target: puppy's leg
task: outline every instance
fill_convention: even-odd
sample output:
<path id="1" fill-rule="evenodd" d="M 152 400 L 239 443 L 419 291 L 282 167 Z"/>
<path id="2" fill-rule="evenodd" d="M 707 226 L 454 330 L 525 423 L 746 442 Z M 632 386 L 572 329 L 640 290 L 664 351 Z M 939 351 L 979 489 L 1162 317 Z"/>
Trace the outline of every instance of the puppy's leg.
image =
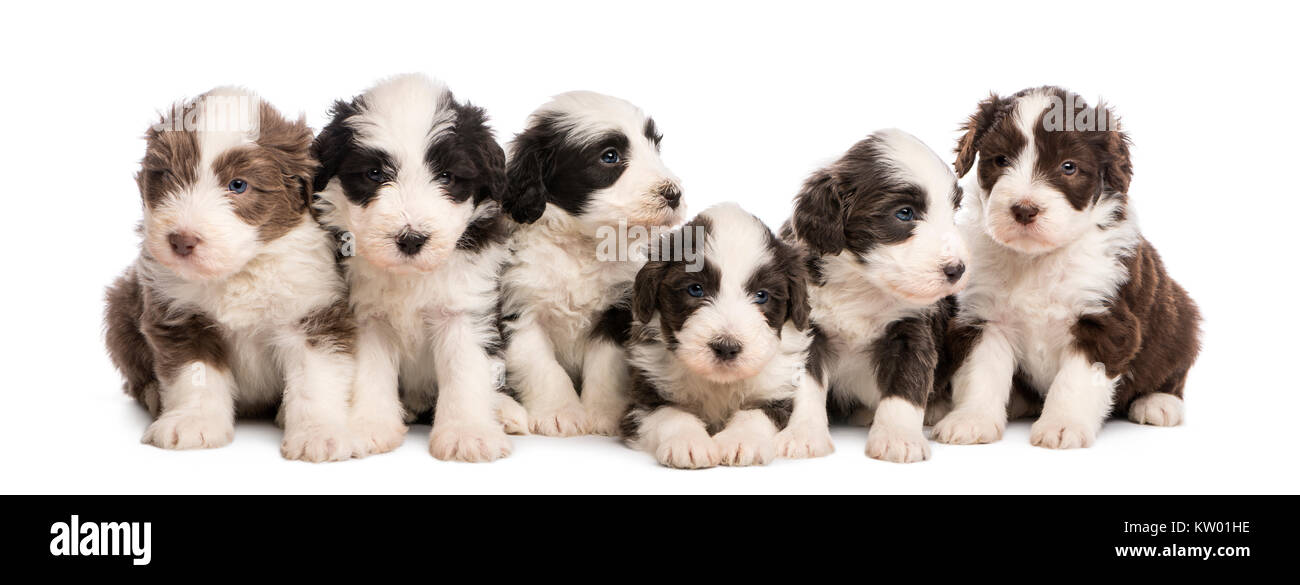
<path id="1" fill-rule="evenodd" d="M 895 395 L 884 397 L 876 407 L 875 416 L 868 434 L 866 450 L 867 455 L 875 459 L 900 463 L 909 463 L 927 460 L 931 456 L 928 442 L 923 432 L 924 407 L 905 397 Z"/>
<path id="2" fill-rule="evenodd" d="M 351 354 L 343 350 L 339 341 L 350 342 L 353 332 L 349 326 L 346 340 L 318 337 L 314 333 L 307 337 L 296 335 L 286 336 L 279 349 L 281 362 L 284 366 L 285 381 L 284 400 L 281 408 L 284 424 L 284 437 L 281 448 L 284 458 L 316 462 L 345 460 L 352 457 L 354 446 L 348 427 L 349 397 L 355 374 L 355 362 Z"/>
<path id="3" fill-rule="evenodd" d="M 717 444 L 709 434 L 703 421 L 692 414 L 671 406 L 664 406 L 653 409 L 634 408 L 628 414 L 624 422 L 624 431 L 630 445 L 653 454 L 660 463 L 666 466 L 689 469 L 713 467 L 720 463 L 720 452 Z"/>
<path id="4" fill-rule="evenodd" d="M 953 378 L 953 409 L 934 426 L 932 435 L 936 441 L 952 444 L 973 444 L 994 442 L 1000 439 L 1006 425 L 1007 407 L 1015 366 L 1015 360 L 1011 345 L 997 328 L 985 326 L 971 352 L 957 370 Z"/>
<path id="5" fill-rule="evenodd" d="M 520 320 L 511 334 L 509 345 L 506 349 L 506 362 L 509 382 L 516 391 L 529 416 L 529 427 L 531 432 L 551 436 L 569 436 L 583 434 L 587 428 L 586 414 L 571 380 L 562 366 L 556 361 L 554 348 L 544 332 L 533 322 Z"/>
<path id="6" fill-rule="evenodd" d="M 920 319 L 909 319 L 892 324 L 876 351 L 876 355 L 887 355 L 895 358 L 876 362 L 876 376 L 880 399 L 877 404 L 867 440 L 866 452 L 869 457 L 899 463 L 908 463 L 926 460 L 930 455 L 929 445 L 923 431 L 926 402 L 933 390 L 938 354 L 934 330 L 927 321 Z"/>
<path id="7" fill-rule="evenodd" d="M 628 404 L 627 391 L 630 381 L 623 350 L 619 345 L 609 339 L 594 339 L 589 344 L 584 358 L 581 402 L 585 410 L 589 426 L 588 431 L 594 434 L 616 436 L 619 432 L 619 425 Z"/>
<path id="8" fill-rule="evenodd" d="M 434 361 L 438 390 L 429 449 L 437 459 L 473 462 L 491 461 L 507 456 L 511 451 L 511 443 L 497 415 L 499 407 L 493 369 L 493 360 L 481 343 L 486 328 L 495 326 L 489 317 L 461 312 L 445 316 L 433 325 Z"/>
<path id="9" fill-rule="evenodd" d="M 141 442 L 163 448 L 175 449 L 207 448 L 224 446 L 233 439 L 235 386 L 232 375 L 224 366 L 191 360 L 177 368 L 169 375 L 160 374 L 160 396 L 161 414 L 146 430 Z"/>
<path id="10" fill-rule="evenodd" d="M 398 391 L 399 360 L 398 349 L 391 338 L 387 324 L 375 319 L 366 319 L 359 324 L 355 351 L 356 361 L 356 372 L 352 386 L 348 423 L 353 439 L 353 454 L 359 457 L 391 451 L 403 442 L 407 429 L 404 419 L 405 414 Z"/>
<path id="11" fill-rule="evenodd" d="M 713 437 L 718 447 L 720 464 L 730 466 L 764 465 L 776 457 L 776 443 L 777 427 L 771 417 L 762 410 L 754 409 L 737 411 L 722 430 Z"/>
<path id="12" fill-rule="evenodd" d="M 801 458 L 820 457 L 832 453 L 834 449 L 829 432 L 826 404 L 827 399 L 825 385 L 811 374 L 806 374 L 799 377 L 790 418 L 785 428 L 778 433 L 776 439 L 776 449 L 779 456 L 789 458 Z"/>
<path id="13" fill-rule="evenodd" d="M 1077 351 L 1068 350 L 1047 394 L 1041 416 L 1031 427 L 1031 441 L 1033 445 L 1051 448 L 1078 448 L 1091 446 L 1111 408 L 1116 379 L 1107 377 L 1103 365 L 1090 363 L 1086 357 Z"/>
<path id="14" fill-rule="evenodd" d="M 1184 403 L 1181 397 L 1187 374 L 1185 370 L 1174 376 L 1155 392 L 1141 396 L 1131 403 L 1127 413 L 1130 420 L 1139 424 L 1147 424 L 1157 426 L 1177 426 L 1183 421 Z"/>

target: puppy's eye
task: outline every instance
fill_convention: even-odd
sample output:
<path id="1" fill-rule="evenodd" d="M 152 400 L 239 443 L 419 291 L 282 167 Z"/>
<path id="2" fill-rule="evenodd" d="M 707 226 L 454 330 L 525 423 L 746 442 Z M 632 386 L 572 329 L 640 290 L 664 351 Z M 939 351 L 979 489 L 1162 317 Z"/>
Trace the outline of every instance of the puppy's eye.
<path id="1" fill-rule="evenodd" d="M 237 194 L 241 194 L 245 192 L 248 186 L 247 182 L 241 179 L 234 179 L 229 182 L 227 187 L 230 192 Z"/>
<path id="2" fill-rule="evenodd" d="M 1010 166 L 1010 159 L 1004 155 L 999 155 L 994 158 L 994 162 L 996 166 L 1001 167 L 1006 167 Z"/>
<path id="3" fill-rule="evenodd" d="M 380 169 L 376 168 L 371 168 L 366 171 L 366 176 L 368 179 L 377 183 L 381 183 L 384 182 L 384 174 Z"/>
<path id="4" fill-rule="evenodd" d="M 600 159 L 603 163 L 610 164 L 618 163 L 621 159 L 617 149 L 611 148 L 604 151 L 601 155 Z"/>
<path id="5" fill-rule="evenodd" d="M 1075 163 L 1071 161 L 1065 161 L 1061 166 L 1062 172 L 1066 175 L 1073 175 L 1077 171 L 1077 167 Z"/>
<path id="6" fill-rule="evenodd" d="M 765 290 L 761 290 L 754 293 L 754 302 L 761 305 L 767 302 L 769 298 L 769 293 Z"/>
<path id="7" fill-rule="evenodd" d="M 692 297 L 700 298 L 704 296 L 704 289 L 702 285 L 698 284 L 690 284 L 686 289 L 687 293 Z"/>
<path id="8" fill-rule="evenodd" d="M 909 207 L 903 207 L 895 212 L 895 217 L 902 221 L 913 221 L 915 218 L 915 213 L 913 209 Z"/>
<path id="9" fill-rule="evenodd" d="M 440 184 L 447 185 L 451 184 L 453 179 L 453 175 L 449 172 L 443 171 L 436 177 L 436 181 Z"/>

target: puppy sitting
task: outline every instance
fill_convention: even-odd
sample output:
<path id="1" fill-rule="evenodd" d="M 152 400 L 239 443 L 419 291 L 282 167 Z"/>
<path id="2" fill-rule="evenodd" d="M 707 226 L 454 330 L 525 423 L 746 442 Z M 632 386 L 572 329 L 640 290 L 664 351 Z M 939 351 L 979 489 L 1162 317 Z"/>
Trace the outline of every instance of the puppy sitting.
<path id="1" fill-rule="evenodd" d="M 315 178 L 322 223 L 338 234 L 346 249 L 342 260 L 358 325 L 356 384 L 352 396 L 352 424 L 361 454 L 390 451 L 403 441 L 405 414 L 418 415 L 434 410 L 430 449 L 437 459 L 489 461 L 508 455 L 511 445 L 495 413 L 503 367 L 499 354 L 497 276 L 506 258 L 505 233 L 498 203 L 504 188 L 504 153 L 494 139 L 482 109 L 458 102 L 444 85 L 418 74 L 387 79 L 349 102 L 336 102 L 332 121 L 321 133 L 313 148 L 323 166 Z"/>
<path id="2" fill-rule="evenodd" d="M 985 100 L 966 124 L 955 164 L 958 174 L 977 170 L 966 191 L 962 227 L 972 247 L 972 281 L 960 298 L 952 351 L 959 365 L 953 379 L 953 410 L 934 427 L 936 440 L 956 444 L 985 443 L 1000 439 L 1007 419 L 1008 396 L 1014 386 L 1045 396 L 1040 417 L 1031 429 L 1031 443 L 1052 449 L 1090 446 L 1105 419 L 1111 412 L 1125 413 L 1135 422 L 1164 426 L 1180 424 L 1183 411 L 1182 393 L 1189 368 L 1198 354 L 1198 310 L 1184 290 L 1167 275 L 1155 250 L 1140 234 L 1127 197 L 1132 174 L 1127 137 L 1107 107 L 1088 108 L 1078 96 L 1056 87 L 1043 87 Z"/>
<path id="3" fill-rule="evenodd" d="M 659 159 L 660 136 L 652 119 L 624 100 L 589 92 L 572 92 L 560 95 L 531 114 L 527 128 L 513 140 L 507 173 L 509 185 L 504 207 L 520 225 L 511 240 L 514 257 L 502 276 L 503 314 L 509 382 L 527 410 L 531 432 L 548 435 L 615 434 L 626 405 L 623 396 L 628 385 L 621 347 L 627 328 L 625 299 L 652 237 L 635 237 L 635 231 L 673 226 L 683 219 L 680 184 Z"/>
<path id="4" fill-rule="evenodd" d="M 334 267 L 334 241 L 309 215 L 311 177 L 316 165 L 309 153 L 312 135 L 304 120 L 288 122 L 274 108 L 241 89 L 219 88 L 183 105 L 146 133 L 147 151 L 136 179 L 143 199 L 142 250 L 138 260 L 108 289 L 106 321 L 108 353 L 126 379 L 125 389 L 155 416 L 142 441 L 163 448 L 219 447 L 232 441 L 235 415 L 268 414 L 280 404 L 285 433 L 281 449 L 286 458 L 319 461 L 346 459 L 353 455 L 346 425 L 348 388 L 353 374 L 353 325 L 344 301 L 344 284 Z"/>
<path id="5" fill-rule="evenodd" d="M 803 374 L 810 338 L 803 332 L 808 322 L 805 272 L 797 249 L 777 239 L 760 220 L 733 204 L 721 204 L 705 211 L 664 240 L 635 278 L 633 308 L 635 318 L 626 350 L 633 380 L 632 403 L 622 422 L 622 433 L 628 444 L 652 453 L 661 464 L 680 468 L 764 464 L 776 456 L 776 435 L 789 419 L 798 387 L 815 383 Z"/>
<path id="6" fill-rule="evenodd" d="M 810 374 L 829 389 L 831 407 L 842 412 L 855 409 L 854 422 L 871 425 L 866 450 L 869 457 L 896 462 L 914 462 L 929 458 L 929 447 L 922 430 L 926 404 L 934 386 L 947 315 L 943 299 L 965 285 L 966 250 L 953 219 L 959 196 L 955 176 L 938 156 L 915 137 L 897 130 L 881 130 L 856 144 L 834 164 L 811 175 L 798 195 L 787 236 L 807 245 L 814 338 Z M 820 409 L 797 410 L 781 442 L 784 456 L 818 455 L 830 451 L 825 412 Z M 818 403 L 811 396 L 803 404 Z"/>

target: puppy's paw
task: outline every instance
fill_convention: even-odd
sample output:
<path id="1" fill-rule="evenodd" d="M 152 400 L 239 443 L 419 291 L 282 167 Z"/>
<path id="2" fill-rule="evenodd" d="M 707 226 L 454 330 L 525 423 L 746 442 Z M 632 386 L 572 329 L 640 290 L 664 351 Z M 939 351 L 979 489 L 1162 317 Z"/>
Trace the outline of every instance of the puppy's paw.
<path id="1" fill-rule="evenodd" d="M 497 415 L 506 433 L 513 435 L 523 435 L 529 433 L 529 421 L 528 414 L 524 407 L 512 398 L 501 393 L 497 400 Z"/>
<path id="2" fill-rule="evenodd" d="M 552 409 L 545 409 L 529 414 L 529 429 L 532 433 L 549 436 L 565 437 L 586 434 L 588 426 L 586 411 L 579 403 Z"/>
<path id="3" fill-rule="evenodd" d="M 615 436 L 620 435 L 620 426 L 625 412 L 623 408 L 602 408 L 588 407 L 586 410 L 587 432 L 594 435 Z"/>
<path id="4" fill-rule="evenodd" d="M 1177 426 L 1183 421 L 1184 403 L 1181 398 L 1167 393 L 1154 393 L 1140 397 L 1131 404 L 1128 413 L 1128 418 L 1135 423 L 1159 426 Z"/>
<path id="5" fill-rule="evenodd" d="M 775 443 L 777 455 L 787 458 L 812 458 L 826 456 L 833 452 L 834 448 L 829 431 L 825 428 L 815 428 L 805 425 L 789 425 L 777 435 Z"/>
<path id="6" fill-rule="evenodd" d="M 655 456 L 660 463 L 666 466 L 683 469 L 694 469 L 714 467 L 720 463 L 720 454 L 718 446 L 712 438 L 702 434 L 673 437 L 660 444 L 656 451 Z"/>
<path id="7" fill-rule="evenodd" d="M 990 443 L 999 440 L 1002 436 L 1006 422 L 1004 418 L 977 413 L 954 410 L 934 425 L 932 434 L 935 440 L 943 443 L 964 445 Z"/>
<path id="8" fill-rule="evenodd" d="M 295 430 L 287 430 L 281 446 L 281 453 L 287 459 L 314 462 L 339 461 L 351 458 L 353 454 L 353 444 L 351 435 L 345 425 L 336 426 L 312 426 Z"/>
<path id="9" fill-rule="evenodd" d="M 714 437 L 714 441 L 718 448 L 719 464 L 727 466 L 739 466 L 764 465 L 776 458 L 776 446 L 773 437 L 756 433 L 736 432 L 729 432 L 725 430 Z"/>
<path id="10" fill-rule="evenodd" d="M 1032 425 L 1030 441 L 1032 445 L 1048 448 L 1057 449 L 1083 448 L 1091 446 L 1095 439 L 1096 432 L 1094 425 L 1058 417 L 1041 418 Z"/>
<path id="11" fill-rule="evenodd" d="M 933 426 L 948 415 L 952 410 L 952 403 L 947 400 L 933 400 L 926 407 L 923 423 L 926 426 Z"/>
<path id="12" fill-rule="evenodd" d="M 495 424 L 479 425 L 468 423 L 453 423 L 439 424 L 435 422 L 430 439 L 430 452 L 437 459 L 451 461 L 476 462 L 488 462 L 508 456 L 511 452 L 511 443 L 503 428 Z"/>
<path id="13" fill-rule="evenodd" d="M 921 430 L 910 430 L 882 425 L 875 425 L 869 430 L 866 447 L 866 454 L 874 459 L 899 463 L 911 463 L 927 460 L 930 456 L 930 450 L 928 442 Z"/>
<path id="14" fill-rule="evenodd" d="M 392 420 L 360 419 L 350 421 L 349 425 L 351 429 L 353 457 L 364 457 L 368 455 L 385 453 L 394 450 L 403 443 L 408 429 L 401 419 L 396 418 Z"/>
<path id="15" fill-rule="evenodd" d="M 231 416 L 188 411 L 174 411 L 165 413 L 150 425 L 142 438 L 143 443 L 166 449 L 182 449 L 213 448 L 228 445 L 233 439 L 233 421 Z"/>

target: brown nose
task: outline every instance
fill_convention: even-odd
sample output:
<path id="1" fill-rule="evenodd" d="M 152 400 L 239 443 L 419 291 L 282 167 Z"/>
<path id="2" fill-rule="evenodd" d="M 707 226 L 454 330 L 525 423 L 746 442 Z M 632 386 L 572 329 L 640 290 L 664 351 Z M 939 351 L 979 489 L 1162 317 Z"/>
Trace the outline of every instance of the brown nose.
<path id="1" fill-rule="evenodd" d="M 957 262 L 957 263 L 945 265 L 943 271 L 947 278 L 948 282 L 955 283 L 960 280 L 966 268 L 963 262 Z"/>
<path id="2" fill-rule="evenodd" d="M 665 200 L 670 208 L 676 209 L 679 204 L 682 196 L 682 191 L 677 185 L 669 183 L 671 184 L 666 184 L 660 188 L 659 193 Z"/>
<path id="3" fill-rule="evenodd" d="M 199 242 L 199 238 L 187 232 L 174 232 L 169 234 L 168 239 L 171 249 L 177 256 L 184 257 L 191 255 L 193 251 Z"/>
<path id="4" fill-rule="evenodd" d="M 1016 221 L 1021 224 L 1026 225 L 1033 223 L 1040 210 L 1037 206 L 1030 204 L 1017 203 L 1011 206 L 1011 211 L 1014 216 Z"/>
<path id="5" fill-rule="evenodd" d="M 742 350 L 741 344 L 735 339 L 728 337 L 723 337 L 709 341 L 708 346 L 718 360 L 723 362 L 727 362 L 736 358 Z"/>

